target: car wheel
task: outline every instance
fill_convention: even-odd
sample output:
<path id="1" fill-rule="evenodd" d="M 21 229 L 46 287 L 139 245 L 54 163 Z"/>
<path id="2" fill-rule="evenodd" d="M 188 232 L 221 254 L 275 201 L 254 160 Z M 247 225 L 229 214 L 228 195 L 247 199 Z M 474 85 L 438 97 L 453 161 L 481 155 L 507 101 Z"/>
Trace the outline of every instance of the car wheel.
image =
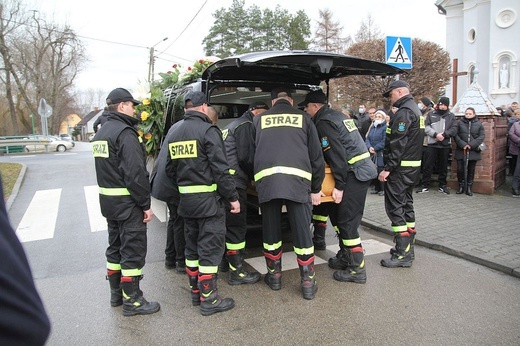
<path id="1" fill-rule="evenodd" d="M 66 147 L 63 145 L 58 145 L 57 150 L 59 152 L 64 152 L 66 151 Z"/>

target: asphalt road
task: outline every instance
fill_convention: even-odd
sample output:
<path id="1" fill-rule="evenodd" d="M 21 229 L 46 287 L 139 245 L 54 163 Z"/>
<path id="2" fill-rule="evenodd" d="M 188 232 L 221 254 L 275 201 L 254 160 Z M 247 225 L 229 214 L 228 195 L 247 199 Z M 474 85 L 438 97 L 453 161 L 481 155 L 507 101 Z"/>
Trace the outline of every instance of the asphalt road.
<path id="1" fill-rule="evenodd" d="M 161 311 L 151 316 L 122 317 L 121 308 L 110 308 L 108 283 L 104 280 L 105 266 L 106 231 L 92 231 L 84 188 L 96 184 L 93 162 L 88 143 L 78 143 L 73 150 L 64 154 L 44 154 L 0 157 L 1 162 L 23 162 L 27 168 L 25 179 L 9 212 L 13 228 L 18 228 L 33 203 L 35 197 L 40 191 L 59 190 L 59 202 L 49 200 L 38 220 L 41 224 L 48 223 L 53 205 L 58 205 L 52 238 L 23 242 L 31 265 L 36 283 L 52 322 L 52 333 L 47 345 L 115 345 L 132 344 L 155 345 L 211 344 L 224 345 L 259 345 L 263 344 L 304 345 L 354 344 L 369 345 L 399 344 L 408 345 L 520 345 L 520 283 L 518 279 L 442 253 L 416 246 L 416 259 L 411 269 L 387 269 L 378 265 L 381 259 L 387 257 L 391 242 L 390 238 L 368 229 L 362 229 L 361 236 L 365 246 L 368 281 L 363 285 L 337 282 L 332 279 L 333 271 L 324 263 L 315 265 L 319 289 L 315 300 L 303 300 L 299 288 L 299 273 L 292 258 L 284 258 L 283 286 L 280 291 L 272 291 L 262 282 L 246 286 L 230 286 L 225 281 L 227 274 L 222 274 L 219 283 L 220 293 L 235 298 L 236 309 L 209 317 L 202 317 L 197 308 L 191 306 L 186 276 L 164 269 L 165 224 L 156 218 L 149 224 L 149 244 L 142 288 L 147 298 L 161 302 Z M 334 254 L 335 239 L 330 228 L 327 234 L 329 250 L 316 252 L 319 258 L 325 260 Z M 255 265 L 261 249 L 252 247 L 247 254 L 249 263 Z"/>

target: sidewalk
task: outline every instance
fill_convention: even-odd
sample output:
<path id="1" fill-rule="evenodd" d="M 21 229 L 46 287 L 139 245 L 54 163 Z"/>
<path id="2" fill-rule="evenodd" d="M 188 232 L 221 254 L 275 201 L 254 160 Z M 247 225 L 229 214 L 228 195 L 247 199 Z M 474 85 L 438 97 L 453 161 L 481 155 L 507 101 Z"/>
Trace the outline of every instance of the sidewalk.
<path id="1" fill-rule="evenodd" d="M 417 229 L 416 244 L 444 252 L 508 274 L 520 278 L 520 232 L 519 217 L 520 199 L 512 198 L 510 190 L 511 184 L 511 177 L 507 177 L 506 183 L 501 186 L 493 196 L 476 194 L 471 197 L 464 195 L 456 195 L 454 190 L 448 195 L 438 192 L 436 183 L 432 184 L 429 192 L 420 194 L 414 193 L 414 202 Z M 375 230 L 391 234 L 391 225 L 384 208 L 384 197 L 373 195 L 368 192 L 362 224 Z"/>

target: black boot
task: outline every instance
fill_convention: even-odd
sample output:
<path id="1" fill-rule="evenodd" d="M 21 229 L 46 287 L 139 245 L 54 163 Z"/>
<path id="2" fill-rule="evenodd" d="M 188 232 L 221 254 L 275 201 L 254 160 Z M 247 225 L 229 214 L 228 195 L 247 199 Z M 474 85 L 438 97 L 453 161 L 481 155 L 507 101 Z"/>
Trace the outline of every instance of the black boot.
<path id="1" fill-rule="evenodd" d="M 409 232 L 410 236 L 410 249 L 411 259 L 414 260 L 415 258 L 414 249 L 415 245 L 415 241 L 416 231 L 415 227 L 408 227 L 407 230 Z M 393 255 L 397 253 L 396 248 L 391 248 L 390 250 L 390 254 Z"/>
<path id="2" fill-rule="evenodd" d="M 466 193 L 466 195 L 471 196 L 473 196 L 473 194 L 471 190 L 472 186 L 472 182 L 468 182 Z"/>
<path id="3" fill-rule="evenodd" d="M 256 272 L 250 273 L 246 271 L 244 267 L 243 254 L 243 250 L 228 250 L 226 254 L 228 259 L 230 273 L 229 271 L 228 282 L 231 285 L 247 284 L 251 284 L 255 283 L 259 281 L 261 277 L 260 273 Z"/>
<path id="4" fill-rule="evenodd" d="M 326 248 L 325 236 L 327 223 L 320 222 L 318 221 L 314 221 L 314 226 L 313 239 L 314 249 L 317 250 L 325 250 Z"/>
<path id="5" fill-rule="evenodd" d="M 138 276 L 128 277 L 123 276 L 121 280 L 123 297 L 123 316 L 146 315 L 155 313 L 160 310 L 160 306 L 158 302 L 149 302 L 143 297 L 143 293 L 139 287 L 139 282 L 142 278 L 142 276 Z"/>
<path id="6" fill-rule="evenodd" d="M 110 303 L 112 307 L 116 307 L 123 304 L 123 298 L 121 284 L 121 270 L 111 270 L 107 269 L 107 274 L 106 279 L 109 281 L 111 293 Z"/>
<path id="7" fill-rule="evenodd" d="M 343 244 L 343 243 L 340 237 L 340 244 L 339 242 L 340 249 L 337 253 L 335 257 L 329 258 L 328 262 L 328 266 L 333 269 L 346 270 L 349 264 L 349 259 L 347 255 L 346 248 Z"/>
<path id="8" fill-rule="evenodd" d="M 360 246 L 352 248 L 348 248 L 342 251 L 348 252 L 344 256 L 349 259 L 349 263 L 348 267 L 344 270 L 336 271 L 333 275 L 334 279 L 338 281 L 359 283 L 366 284 L 366 271 L 365 266 L 363 248 Z"/>
<path id="9" fill-rule="evenodd" d="M 313 256 L 306 260 L 302 260 L 298 255 L 297 261 L 299 266 L 301 278 L 301 282 L 302 294 L 304 299 L 311 300 L 315 298 L 315 294 L 318 289 L 315 278 L 314 261 L 315 257 Z"/>
<path id="10" fill-rule="evenodd" d="M 463 194 L 464 192 L 464 188 L 465 182 L 463 181 L 461 182 L 459 182 L 459 187 L 456 193 L 457 194 Z"/>
<path id="11" fill-rule="evenodd" d="M 216 313 L 221 312 L 227 311 L 235 307 L 235 301 L 231 298 L 223 298 L 218 295 L 217 282 L 217 278 L 216 274 L 199 274 L 198 281 L 198 285 L 200 292 L 201 305 L 200 306 L 200 311 L 203 316 L 208 316 Z"/>
<path id="12" fill-rule="evenodd" d="M 386 260 L 385 259 L 381 260 L 381 265 L 385 267 L 393 268 L 398 267 L 412 267 L 411 248 L 411 235 L 407 230 L 406 232 L 396 233 L 394 237 L 394 240 L 396 244 L 396 251 L 392 254 L 390 259 Z"/>
<path id="13" fill-rule="evenodd" d="M 274 251 L 264 251 L 264 255 L 266 262 L 267 268 L 267 272 L 264 278 L 264 282 L 273 290 L 281 290 L 282 265 L 282 253 L 281 249 Z"/>
<path id="14" fill-rule="evenodd" d="M 194 306 L 199 306 L 200 304 L 200 291 L 198 287 L 198 281 L 199 271 L 197 267 L 190 267 L 186 266 L 186 273 L 188 274 L 191 299 L 193 307 Z"/>

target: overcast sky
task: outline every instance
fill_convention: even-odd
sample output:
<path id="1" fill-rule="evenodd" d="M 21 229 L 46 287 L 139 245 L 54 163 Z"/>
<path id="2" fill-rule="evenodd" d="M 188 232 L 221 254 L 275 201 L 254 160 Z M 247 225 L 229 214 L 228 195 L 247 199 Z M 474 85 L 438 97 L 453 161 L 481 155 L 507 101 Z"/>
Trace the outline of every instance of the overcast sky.
<path id="1" fill-rule="evenodd" d="M 219 8 L 229 8 L 233 0 L 147 0 L 92 0 L 82 1 L 60 0 L 22 0 L 29 10 L 38 10 L 42 16 L 57 23 L 69 25 L 84 41 L 90 61 L 79 76 L 76 84 L 78 89 L 100 89 L 109 91 L 117 87 L 124 87 L 130 90 L 135 89 L 139 82 L 148 78 L 149 47 L 155 45 L 156 54 L 155 72 L 167 72 L 175 62 L 186 67 L 198 59 L 204 57 L 202 42 L 213 22 L 212 14 Z M 258 1 L 246 0 L 246 8 L 255 3 L 262 9 L 268 7 L 274 9 L 278 3 L 292 14 L 303 8 L 312 22 L 310 27 L 314 33 L 320 10 L 328 9 L 332 11 L 334 20 L 339 21 L 343 27 L 343 36 L 355 35 L 361 23 L 370 14 L 384 35 L 395 36 L 415 37 L 435 42 L 445 48 L 445 17 L 438 14 L 433 0 L 320 0 L 266 0 Z M 161 42 L 164 37 L 168 37 L 167 41 Z"/>

